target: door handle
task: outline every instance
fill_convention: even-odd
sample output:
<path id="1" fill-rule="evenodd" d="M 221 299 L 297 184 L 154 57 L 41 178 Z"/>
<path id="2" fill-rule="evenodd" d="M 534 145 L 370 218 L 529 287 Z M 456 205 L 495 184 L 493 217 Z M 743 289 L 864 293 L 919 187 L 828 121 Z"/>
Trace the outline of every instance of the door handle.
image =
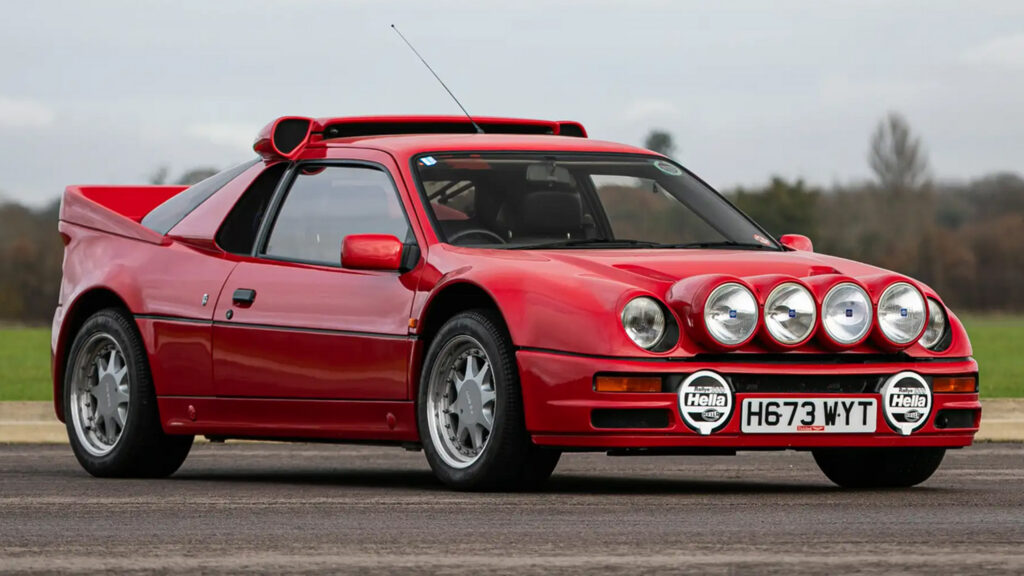
<path id="1" fill-rule="evenodd" d="M 250 305 L 254 302 L 256 295 L 256 290 L 241 288 L 235 290 L 233 294 L 232 300 L 235 305 L 242 306 L 246 306 Z"/>

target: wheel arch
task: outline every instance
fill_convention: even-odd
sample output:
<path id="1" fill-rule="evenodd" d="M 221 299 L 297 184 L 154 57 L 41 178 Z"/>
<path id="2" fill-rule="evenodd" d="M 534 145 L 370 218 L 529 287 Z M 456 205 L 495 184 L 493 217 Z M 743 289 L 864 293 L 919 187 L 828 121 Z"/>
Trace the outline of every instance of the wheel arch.
<path id="1" fill-rule="evenodd" d="M 493 295 L 478 284 L 466 281 L 455 281 L 447 284 L 435 291 L 425 305 L 420 320 L 420 339 L 428 343 L 441 327 L 452 317 L 461 312 L 473 309 L 491 309 L 498 312 L 505 324 L 506 330 L 511 332 L 505 316 Z"/>
<path id="2" fill-rule="evenodd" d="M 495 311 L 500 317 L 508 334 L 515 346 L 515 340 L 506 317 L 492 294 L 480 285 L 469 281 L 454 281 L 437 289 L 426 303 L 420 316 L 419 323 L 418 353 L 416 354 L 410 375 L 410 398 L 417 399 L 421 374 L 429 349 L 434 337 L 440 329 L 449 319 L 462 312 L 474 309 L 487 309 Z"/>
<path id="3" fill-rule="evenodd" d="M 65 415 L 63 386 L 70 344 L 86 320 L 98 311 L 109 308 L 120 308 L 132 313 L 124 298 L 110 288 L 103 286 L 98 286 L 85 291 L 75 299 L 66 312 L 61 326 L 56 348 L 54 352 L 53 373 L 53 385 L 54 403 L 58 418 L 63 422 Z"/>

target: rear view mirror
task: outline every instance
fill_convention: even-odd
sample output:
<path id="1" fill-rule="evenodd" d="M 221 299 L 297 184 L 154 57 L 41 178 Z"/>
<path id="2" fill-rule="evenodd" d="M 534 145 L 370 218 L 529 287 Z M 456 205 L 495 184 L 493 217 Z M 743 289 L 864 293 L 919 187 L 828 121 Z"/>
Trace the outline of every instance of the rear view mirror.
<path id="1" fill-rule="evenodd" d="M 554 183 L 570 185 L 573 183 L 572 177 L 568 169 L 558 166 L 553 162 L 547 163 L 538 163 L 529 165 L 527 168 L 526 178 L 528 182 L 539 183 Z"/>
<path id="2" fill-rule="evenodd" d="M 813 245 L 811 240 L 807 236 L 798 234 L 786 234 L 779 238 L 780 243 L 791 249 L 801 251 L 813 252 Z"/>
<path id="3" fill-rule="evenodd" d="M 402 260 L 403 244 L 396 236 L 384 234 L 354 234 L 346 236 L 343 240 L 341 254 L 341 261 L 342 267 L 352 269 L 381 270 L 399 270 L 403 267 Z"/>

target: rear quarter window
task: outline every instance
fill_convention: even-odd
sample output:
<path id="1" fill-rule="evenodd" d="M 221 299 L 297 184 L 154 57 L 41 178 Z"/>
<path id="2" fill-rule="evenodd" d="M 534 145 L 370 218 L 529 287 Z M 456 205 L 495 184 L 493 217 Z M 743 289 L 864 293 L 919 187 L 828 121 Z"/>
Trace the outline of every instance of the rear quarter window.
<path id="1" fill-rule="evenodd" d="M 141 222 L 142 225 L 162 235 L 166 234 L 192 211 L 235 178 L 259 162 L 259 159 L 253 159 L 222 171 L 184 190 L 166 201 L 147 214 Z"/>

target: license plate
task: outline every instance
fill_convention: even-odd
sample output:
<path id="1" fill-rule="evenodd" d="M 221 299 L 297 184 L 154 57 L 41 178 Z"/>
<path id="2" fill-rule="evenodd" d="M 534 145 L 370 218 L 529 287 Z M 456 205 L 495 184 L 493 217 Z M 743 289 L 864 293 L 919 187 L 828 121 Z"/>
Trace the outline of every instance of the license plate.
<path id="1" fill-rule="evenodd" d="M 833 399 L 815 398 L 750 398 L 742 400 L 741 431 L 747 433 L 871 433 L 876 431 L 876 419 L 877 415 L 876 400 L 872 398 L 837 398 Z"/>

